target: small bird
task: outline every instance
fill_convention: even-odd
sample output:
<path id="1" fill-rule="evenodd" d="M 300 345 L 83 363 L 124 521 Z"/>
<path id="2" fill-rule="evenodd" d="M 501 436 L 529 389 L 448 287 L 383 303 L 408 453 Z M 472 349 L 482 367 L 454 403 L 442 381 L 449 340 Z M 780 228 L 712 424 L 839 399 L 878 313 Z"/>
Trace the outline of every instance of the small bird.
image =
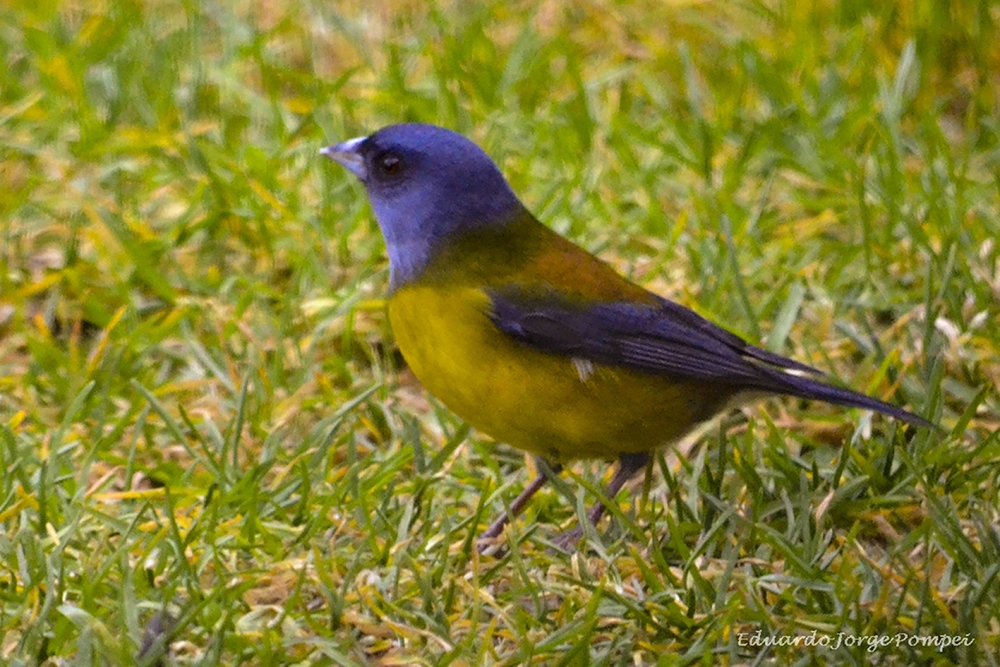
<path id="1" fill-rule="evenodd" d="M 617 459 L 619 465 L 606 491 L 612 501 L 625 483 L 645 468 L 656 448 L 676 440 L 721 411 L 757 396 L 785 395 L 877 411 L 919 427 L 933 426 L 920 416 L 871 397 L 819 381 L 821 371 L 752 345 L 679 304 L 654 294 L 622 277 L 604 262 L 540 223 L 522 204 L 493 160 L 473 142 L 453 131 L 433 125 L 411 123 L 388 126 L 372 134 L 324 148 L 321 153 L 346 167 L 362 181 L 387 246 L 390 267 L 388 316 L 401 353 L 423 386 L 466 422 L 493 438 L 540 457 L 546 465 L 503 514 L 481 535 L 481 547 L 500 535 L 505 525 L 566 461 L 588 458 Z M 596 525 L 606 509 L 599 501 L 587 516 Z M 583 532 L 571 531 L 564 542 L 575 541 Z"/>

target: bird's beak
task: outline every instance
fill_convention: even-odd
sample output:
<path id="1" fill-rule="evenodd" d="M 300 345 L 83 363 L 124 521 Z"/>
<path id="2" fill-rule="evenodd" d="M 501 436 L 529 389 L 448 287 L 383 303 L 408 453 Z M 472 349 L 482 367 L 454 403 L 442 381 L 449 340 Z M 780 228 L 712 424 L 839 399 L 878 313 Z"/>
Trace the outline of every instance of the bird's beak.
<path id="1" fill-rule="evenodd" d="M 326 147 L 320 150 L 321 154 L 341 164 L 363 181 L 367 179 L 367 171 L 365 167 L 364 161 L 359 149 L 362 144 L 368 137 L 357 137 L 337 144 Z"/>

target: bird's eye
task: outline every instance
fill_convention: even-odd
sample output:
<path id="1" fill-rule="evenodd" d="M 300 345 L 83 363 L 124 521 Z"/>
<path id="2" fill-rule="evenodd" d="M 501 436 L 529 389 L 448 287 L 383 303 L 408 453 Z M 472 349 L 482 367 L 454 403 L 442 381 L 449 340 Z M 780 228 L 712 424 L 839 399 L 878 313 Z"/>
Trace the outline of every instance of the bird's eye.
<path id="1" fill-rule="evenodd" d="M 397 173 L 401 167 L 401 161 L 399 157 L 390 153 L 383 153 L 377 160 L 379 166 L 383 173 L 387 175 L 392 175 Z"/>

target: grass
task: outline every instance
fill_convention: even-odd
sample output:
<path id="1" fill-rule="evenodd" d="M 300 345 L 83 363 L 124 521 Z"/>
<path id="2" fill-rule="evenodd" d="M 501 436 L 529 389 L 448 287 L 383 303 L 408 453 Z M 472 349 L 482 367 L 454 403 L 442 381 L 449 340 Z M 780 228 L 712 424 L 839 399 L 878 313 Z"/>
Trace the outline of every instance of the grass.
<path id="1" fill-rule="evenodd" d="M 998 9 L 972 1 L 656 3 L 341 3 L 13 2 L 0 11 L 0 263 L 0 663 L 11 665 L 133 665 L 147 623 L 163 608 L 172 614 L 170 661 L 180 665 L 628 665 L 997 664 L 1000 660 L 1000 395 L 1000 126 Z M 640 282 L 769 347 L 826 369 L 845 383 L 936 418 L 943 432 L 913 431 L 880 416 L 787 400 L 764 402 L 659 455 L 651 473 L 620 500 L 585 552 L 551 552 L 547 542 L 592 500 L 609 466 L 579 463 L 510 527 L 506 556 L 479 557 L 473 538 L 530 477 L 522 455 L 470 431 L 418 387 L 396 351 L 383 309 L 387 275 L 383 246 L 359 185 L 316 153 L 322 145 L 407 119 L 452 126 L 483 144 L 536 215 Z M 815 646 L 760 645 L 791 636 L 814 637 Z M 959 646 L 926 645 L 940 636 L 963 639 Z M 903 638 L 870 651 L 868 641 Z M 140 662 L 154 664 L 162 644 Z"/>

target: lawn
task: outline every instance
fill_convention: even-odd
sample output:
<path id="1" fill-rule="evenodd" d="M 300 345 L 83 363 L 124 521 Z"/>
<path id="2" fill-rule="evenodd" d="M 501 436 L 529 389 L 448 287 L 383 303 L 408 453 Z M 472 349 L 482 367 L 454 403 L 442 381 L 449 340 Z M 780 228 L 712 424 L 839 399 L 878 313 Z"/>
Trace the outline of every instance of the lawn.
<path id="1" fill-rule="evenodd" d="M 998 665 L 1000 654 L 1000 5 L 972 1 L 546 2 L 237 2 L 7 0 L 0 12 L 0 665 L 134 665 L 145 630 L 170 615 L 141 664 L 214 665 Z M 634 279 L 763 346 L 827 370 L 836 381 L 926 415 L 941 431 L 915 429 L 878 415 L 794 400 L 763 399 L 663 451 L 576 554 L 554 551 L 550 541 L 592 503 L 613 467 L 601 461 L 575 464 L 510 526 L 500 555 L 479 555 L 474 538 L 534 474 L 531 459 L 470 429 L 421 389 L 395 347 L 384 309 L 388 277 L 384 246 L 360 185 L 344 169 L 318 156 L 319 147 L 408 119 L 446 125 L 471 137 L 495 158 L 524 202 L 542 220 Z"/>

